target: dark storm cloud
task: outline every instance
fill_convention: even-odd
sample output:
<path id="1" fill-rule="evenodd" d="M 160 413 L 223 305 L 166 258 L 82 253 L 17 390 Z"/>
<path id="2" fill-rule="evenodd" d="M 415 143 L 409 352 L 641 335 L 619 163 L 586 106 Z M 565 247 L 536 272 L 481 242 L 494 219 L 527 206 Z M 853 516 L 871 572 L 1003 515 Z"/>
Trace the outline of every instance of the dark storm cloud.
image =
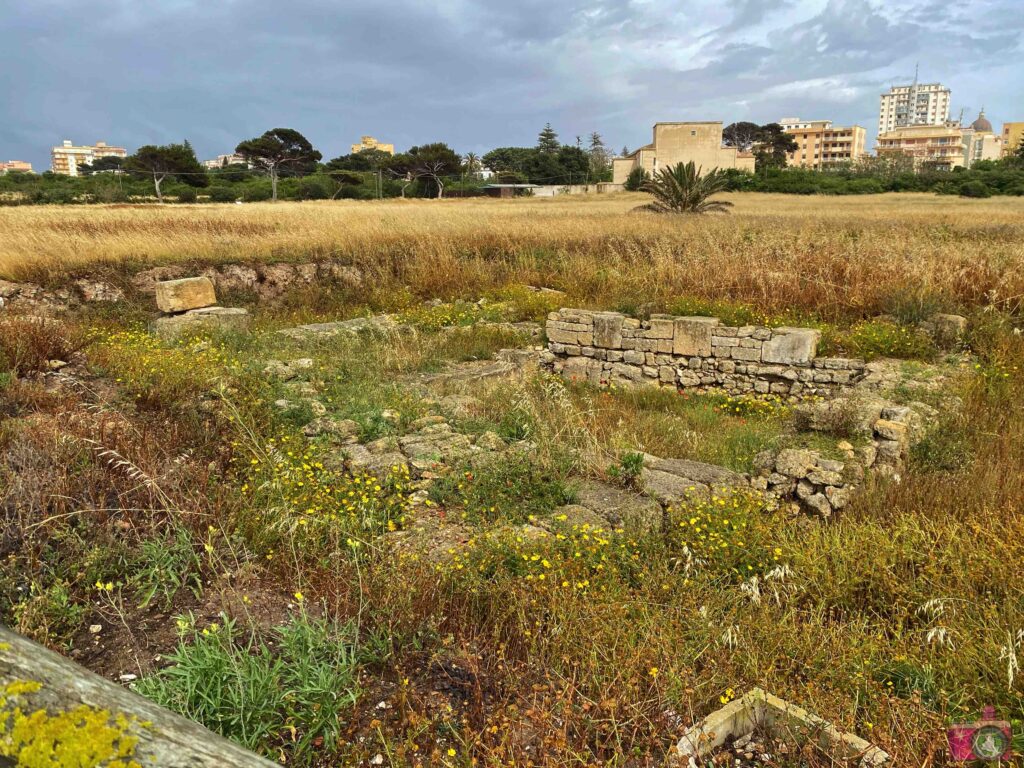
<path id="1" fill-rule="evenodd" d="M 955 104 L 985 105 L 994 122 L 1024 118 L 1024 67 L 1020 64 L 1023 23 L 1013 8 L 1018 0 L 969 0 L 956 6 L 931 0 L 899 0 L 882 5 L 864 0 L 728 0 L 596 0 L 497 2 L 493 0 L 358 2 L 245 0 L 134 2 L 130 0 L 0 0 L 0 90 L 0 159 L 29 159 L 40 169 L 48 166 L 48 147 L 66 137 L 81 143 L 104 139 L 130 146 L 190 139 L 202 158 L 231 150 L 239 140 L 279 125 L 298 127 L 329 157 L 341 153 L 364 132 L 405 146 L 443 139 L 462 151 L 533 142 L 540 127 L 550 120 L 566 141 L 599 129 L 615 147 L 647 141 L 652 122 L 675 119 L 772 120 L 789 113 L 873 126 L 879 90 L 908 77 L 919 60 L 923 78 L 952 86 Z"/>

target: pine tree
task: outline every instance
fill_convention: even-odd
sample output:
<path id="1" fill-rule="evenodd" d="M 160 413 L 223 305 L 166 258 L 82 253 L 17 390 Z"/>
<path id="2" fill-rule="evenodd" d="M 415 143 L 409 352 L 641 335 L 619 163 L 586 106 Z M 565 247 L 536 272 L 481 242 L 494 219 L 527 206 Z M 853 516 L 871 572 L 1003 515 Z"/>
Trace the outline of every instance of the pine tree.
<path id="1" fill-rule="evenodd" d="M 540 133 L 538 139 L 537 149 L 543 153 L 550 154 L 554 154 L 558 152 L 560 148 L 560 144 L 558 140 L 558 136 L 552 127 L 548 122 Z"/>

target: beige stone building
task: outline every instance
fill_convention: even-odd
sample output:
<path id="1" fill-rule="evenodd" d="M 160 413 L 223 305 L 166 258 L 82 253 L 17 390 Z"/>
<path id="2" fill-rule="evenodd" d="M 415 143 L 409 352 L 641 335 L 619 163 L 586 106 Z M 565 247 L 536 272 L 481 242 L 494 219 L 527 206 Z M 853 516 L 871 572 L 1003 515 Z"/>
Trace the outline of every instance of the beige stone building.
<path id="1" fill-rule="evenodd" d="M 792 136 L 798 145 L 797 149 L 787 155 L 787 165 L 819 169 L 832 165 L 855 162 L 866 154 L 866 131 L 863 127 L 855 125 L 846 127 L 833 126 L 832 122 L 827 120 L 802 121 L 798 118 L 783 118 L 778 122 L 784 131 Z"/>
<path id="2" fill-rule="evenodd" d="M 9 160 L 11 161 L 4 162 L 0 161 L 0 175 L 13 171 L 30 173 L 34 171 L 30 162 L 15 160 Z"/>
<path id="3" fill-rule="evenodd" d="M 1002 155 L 1003 138 L 994 134 L 991 125 L 982 112 L 972 124 L 966 127 L 953 123 L 942 125 L 913 125 L 880 134 L 878 138 L 877 152 L 880 156 L 896 153 L 912 157 L 916 165 L 930 164 L 941 170 L 951 170 L 958 167 L 970 168 L 977 160 L 996 160 Z"/>
<path id="4" fill-rule="evenodd" d="M 1008 156 L 1014 153 L 1021 145 L 1024 140 L 1024 122 L 1008 122 L 1003 124 L 1002 135 L 1002 150 L 1003 156 Z"/>
<path id="5" fill-rule="evenodd" d="M 391 155 L 395 155 L 394 145 L 392 144 L 378 142 L 374 137 L 363 135 L 361 139 L 360 143 L 351 145 L 351 153 L 353 154 L 367 150 L 375 150 L 387 153 Z"/>
<path id="6" fill-rule="evenodd" d="M 705 172 L 715 168 L 727 169 L 732 168 L 754 172 L 754 158 L 752 154 L 740 152 L 735 148 L 722 146 L 723 125 L 721 121 L 708 122 L 672 122 L 656 123 L 653 128 L 653 142 L 627 155 L 613 160 L 613 184 L 623 184 L 634 168 L 641 167 L 650 173 L 678 163 L 692 161 Z"/>
<path id="7" fill-rule="evenodd" d="M 92 146 L 86 145 L 76 146 L 69 140 L 64 140 L 61 146 L 53 147 L 51 151 L 51 170 L 55 173 L 73 176 L 79 175 L 78 168 L 84 164 L 90 164 L 100 157 L 113 156 L 123 158 L 127 156 L 126 148 L 111 146 L 101 141 Z"/>

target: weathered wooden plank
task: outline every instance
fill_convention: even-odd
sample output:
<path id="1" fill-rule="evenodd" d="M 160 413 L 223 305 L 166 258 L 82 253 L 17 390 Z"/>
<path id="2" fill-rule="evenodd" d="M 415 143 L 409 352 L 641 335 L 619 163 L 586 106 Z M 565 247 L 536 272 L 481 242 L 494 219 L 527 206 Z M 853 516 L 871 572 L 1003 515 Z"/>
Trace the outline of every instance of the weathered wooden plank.
<path id="1" fill-rule="evenodd" d="M 40 690 L 27 696 L 28 709 L 46 708 L 51 714 L 84 704 L 115 715 L 122 714 L 148 726 L 133 725 L 130 732 L 139 739 L 134 757 L 139 764 L 171 768 L 271 768 L 276 764 L 254 754 L 208 730 L 118 685 L 106 680 L 65 658 L 0 625 L 0 686 L 16 681 L 34 681 L 43 685 Z"/>

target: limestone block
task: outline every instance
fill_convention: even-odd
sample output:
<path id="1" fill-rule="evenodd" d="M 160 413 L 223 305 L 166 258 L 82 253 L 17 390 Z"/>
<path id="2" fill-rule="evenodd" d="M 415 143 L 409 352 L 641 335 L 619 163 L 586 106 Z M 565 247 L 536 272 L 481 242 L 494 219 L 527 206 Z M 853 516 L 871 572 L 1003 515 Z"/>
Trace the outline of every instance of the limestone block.
<path id="1" fill-rule="evenodd" d="M 712 348 L 727 348 L 740 346 L 740 339 L 733 337 L 725 337 L 716 335 L 712 335 Z"/>
<path id="2" fill-rule="evenodd" d="M 663 365 L 659 367 L 659 380 L 669 385 L 675 381 L 676 373 L 675 369 L 668 365 Z"/>
<path id="3" fill-rule="evenodd" d="M 551 342 L 566 344 L 577 344 L 579 335 L 578 332 L 567 330 L 553 323 L 549 322 L 546 329 L 547 338 Z"/>
<path id="4" fill-rule="evenodd" d="M 784 328 L 775 329 L 770 340 L 763 342 L 761 359 L 767 363 L 802 364 L 809 364 L 815 357 L 818 343 L 821 334 L 817 329 L 797 328 Z"/>
<path id="5" fill-rule="evenodd" d="M 153 323 L 153 331 L 162 338 L 171 339 L 179 337 L 183 334 L 214 330 L 242 332 L 248 329 L 251 318 L 247 310 L 240 308 L 227 308 L 214 306 L 191 310 L 180 314 L 158 317 Z"/>
<path id="6" fill-rule="evenodd" d="M 645 359 L 644 353 L 636 350 L 628 350 L 623 353 L 622 358 L 623 362 L 630 364 L 642 364 Z"/>
<path id="7" fill-rule="evenodd" d="M 909 443 L 909 430 L 906 424 L 894 421 L 884 419 L 880 419 L 874 423 L 874 432 L 880 439 L 895 441 L 905 445 Z"/>
<path id="8" fill-rule="evenodd" d="M 213 282 L 208 277 L 195 277 L 159 282 L 155 285 L 157 306 L 160 310 L 167 313 L 174 313 L 213 306 L 217 302 Z"/>
<path id="9" fill-rule="evenodd" d="M 619 362 L 623 361 L 624 355 L 622 351 L 616 350 L 607 350 L 603 358 L 611 362 Z"/>
<path id="10" fill-rule="evenodd" d="M 652 315 L 649 322 L 649 328 L 645 333 L 646 338 L 659 339 L 672 339 L 674 335 L 674 324 L 675 318 L 669 315 Z"/>
<path id="11" fill-rule="evenodd" d="M 708 357 L 712 352 L 712 332 L 719 324 L 719 318 L 701 317 L 690 316 L 692 317 L 679 317 L 675 319 L 674 328 L 674 343 L 671 351 L 678 355 Z"/>
<path id="12" fill-rule="evenodd" d="M 623 315 L 616 313 L 595 313 L 593 317 L 593 346 L 609 349 L 620 349 L 622 344 Z"/>
<path id="13" fill-rule="evenodd" d="M 733 347 L 730 351 L 730 357 L 735 360 L 739 360 L 755 362 L 762 360 L 762 349 L 753 349 L 745 347 Z"/>
<path id="14" fill-rule="evenodd" d="M 779 454 L 776 460 L 776 471 L 791 478 L 802 478 L 807 476 L 815 467 L 818 462 L 819 456 L 816 452 L 802 449 L 784 449 Z"/>

